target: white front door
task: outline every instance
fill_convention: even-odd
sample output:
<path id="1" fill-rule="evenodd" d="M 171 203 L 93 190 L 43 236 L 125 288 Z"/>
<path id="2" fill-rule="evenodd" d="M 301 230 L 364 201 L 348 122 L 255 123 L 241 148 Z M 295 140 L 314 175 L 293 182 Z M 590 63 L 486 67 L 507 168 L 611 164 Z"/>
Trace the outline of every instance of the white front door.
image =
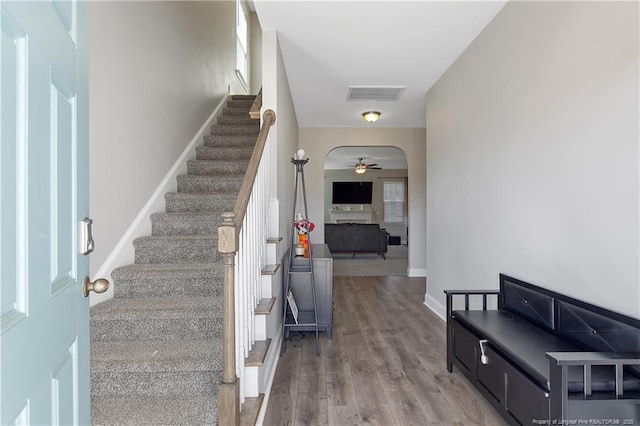
<path id="1" fill-rule="evenodd" d="M 51 0 L 35 2 L 24 1 L 2 2 L 1 77 L 0 216 L 0 305 L 1 397 L 0 425 L 54 425 L 89 424 L 89 303 L 82 293 L 82 282 L 88 271 L 88 259 L 81 252 L 79 224 L 88 214 L 88 166 L 87 2 Z"/>

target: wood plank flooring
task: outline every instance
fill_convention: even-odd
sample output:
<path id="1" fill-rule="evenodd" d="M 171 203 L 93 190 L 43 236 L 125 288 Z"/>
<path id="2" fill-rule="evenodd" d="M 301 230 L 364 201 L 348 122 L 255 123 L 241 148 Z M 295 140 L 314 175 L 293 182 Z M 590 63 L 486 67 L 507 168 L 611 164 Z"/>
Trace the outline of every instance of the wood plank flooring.
<path id="1" fill-rule="evenodd" d="M 296 425 L 438 425 L 502 425 L 507 424 L 459 372 L 447 373 L 445 363 L 445 323 L 424 306 L 425 279 L 396 276 L 380 277 L 342 277 L 334 276 L 334 327 L 332 341 L 321 334 L 321 355 L 315 357 L 315 340 L 312 333 L 307 333 L 302 341 L 289 341 L 277 367 L 264 422 L 265 426 Z"/>

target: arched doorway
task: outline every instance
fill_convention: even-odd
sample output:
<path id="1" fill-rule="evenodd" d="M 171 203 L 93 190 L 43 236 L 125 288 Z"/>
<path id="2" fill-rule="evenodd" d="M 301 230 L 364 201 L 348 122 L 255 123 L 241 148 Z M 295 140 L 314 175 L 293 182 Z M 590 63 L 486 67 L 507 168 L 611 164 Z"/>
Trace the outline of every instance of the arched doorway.
<path id="1" fill-rule="evenodd" d="M 399 148 L 392 146 L 339 146 L 328 152 L 324 161 L 324 224 L 357 223 L 369 223 L 377 224 L 388 233 L 386 261 L 375 253 L 334 254 L 334 270 L 337 274 L 352 275 L 407 275 L 408 240 L 407 233 L 409 220 L 408 197 L 408 164 L 406 154 Z"/>

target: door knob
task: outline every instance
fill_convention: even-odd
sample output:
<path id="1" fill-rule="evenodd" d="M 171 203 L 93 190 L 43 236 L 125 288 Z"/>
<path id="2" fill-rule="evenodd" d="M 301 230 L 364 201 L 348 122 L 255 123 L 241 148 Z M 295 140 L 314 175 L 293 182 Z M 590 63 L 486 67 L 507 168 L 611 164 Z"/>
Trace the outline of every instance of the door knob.
<path id="1" fill-rule="evenodd" d="M 103 293 L 108 289 L 110 285 L 109 281 L 103 278 L 96 279 L 95 281 L 91 282 L 89 278 L 85 277 L 83 284 L 83 293 L 86 298 L 92 290 L 96 293 Z"/>

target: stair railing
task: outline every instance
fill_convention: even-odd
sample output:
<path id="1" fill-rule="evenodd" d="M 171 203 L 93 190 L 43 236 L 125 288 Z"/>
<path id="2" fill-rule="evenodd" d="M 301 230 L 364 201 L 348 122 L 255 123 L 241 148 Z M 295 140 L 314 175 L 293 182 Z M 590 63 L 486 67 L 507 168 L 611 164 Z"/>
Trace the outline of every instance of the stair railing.
<path id="1" fill-rule="evenodd" d="M 219 387 L 218 404 L 218 420 L 220 425 L 238 425 L 240 417 L 240 405 L 244 398 L 244 362 L 255 340 L 254 329 L 254 311 L 261 299 L 261 270 L 264 265 L 265 247 L 270 218 L 269 205 L 271 198 L 276 196 L 270 181 L 276 172 L 275 165 L 271 160 L 275 142 L 268 139 L 269 130 L 276 120 L 275 112 L 269 109 L 264 112 L 262 125 L 237 198 L 233 211 L 223 213 L 223 223 L 218 229 L 218 249 L 223 259 L 223 281 L 224 289 L 223 312 L 223 378 Z"/>

